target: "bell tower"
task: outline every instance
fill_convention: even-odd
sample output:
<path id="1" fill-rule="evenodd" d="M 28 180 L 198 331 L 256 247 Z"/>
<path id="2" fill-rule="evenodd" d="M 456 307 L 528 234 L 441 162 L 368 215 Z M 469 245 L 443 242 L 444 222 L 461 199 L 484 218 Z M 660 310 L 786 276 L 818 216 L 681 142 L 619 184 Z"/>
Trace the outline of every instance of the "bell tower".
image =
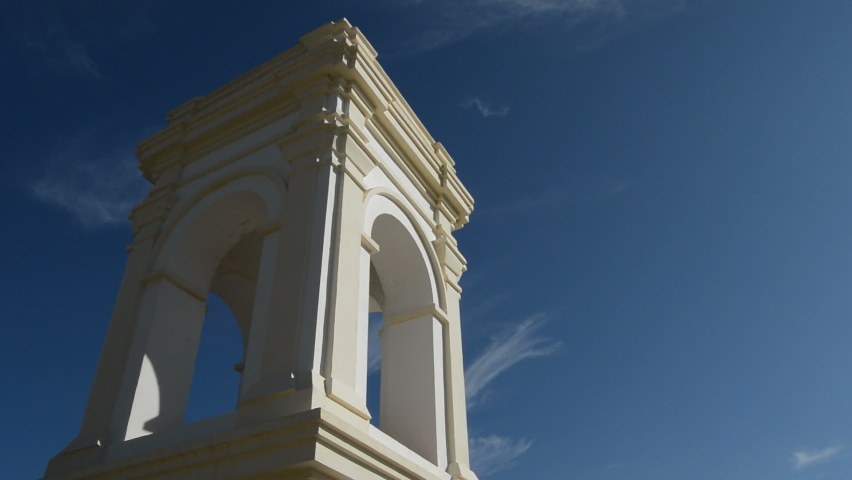
<path id="1" fill-rule="evenodd" d="M 324 26 L 302 37 L 299 44 L 206 96 L 195 98 L 169 113 L 166 127 L 139 145 L 140 171 L 154 186 L 131 214 L 134 237 L 79 435 L 48 464 L 44 479 L 415 479 L 476 480 L 469 466 L 458 282 L 466 267 L 452 232 L 466 224 L 474 202 L 457 177 L 451 158 L 426 130 L 376 60 L 376 53 L 361 33 L 344 19 Z M 236 410 L 193 423 L 183 423 L 209 292 L 225 301 L 240 327 L 244 351 Z M 379 428 L 372 425 L 367 403 L 369 314 L 372 310 L 383 312 Z"/>

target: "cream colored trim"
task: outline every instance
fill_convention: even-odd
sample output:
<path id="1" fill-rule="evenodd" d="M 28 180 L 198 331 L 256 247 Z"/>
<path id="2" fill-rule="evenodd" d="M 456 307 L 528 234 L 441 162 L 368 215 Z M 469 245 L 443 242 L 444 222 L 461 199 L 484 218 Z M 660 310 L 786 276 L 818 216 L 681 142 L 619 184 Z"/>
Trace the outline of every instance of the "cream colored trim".
<path id="1" fill-rule="evenodd" d="M 446 283 L 454 290 L 458 293 L 461 294 L 463 290 L 459 283 L 452 278 L 445 274 L 444 277 Z"/>
<path id="2" fill-rule="evenodd" d="M 414 186 L 428 202 L 433 208 L 437 208 L 436 199 L 433 192 L 423 186 L 427 184 L 424 179 L 413 174 L 411 167 L 404 161 L 404 156 L 397 152 L 379 128 L 378 128 L 370 121 L 367 125 L 368 129 L 380 145 L 383 150 L 400 168 L 407 177 L 411 180 Z M 366 150 L 376 162 L 378 167 L 393 184 L 399 192 L 410 204 L 413 210 L 417 212 L 426 222 L 433 229 L 437 226 L 433 216 L 423 210 L 407 190 L 384 164 L 376 158 L 375 154 L 370 147 Z"/>
<path id="3" fill-rule="evenodd" d="M 371 237 L 364 233 L 361 233 L 361 245 L 367 250 L 370 255 L 373 255 L 379 253 L 380 249 L 379 245 L 374 241 Z"/>
<path id="4" fill-rule="evenodd" d="M 388 317 L 384 317 L 384 328 L 386 328 L 429 315 L 433 316 L 445 325 L 449 323 L 449 320 L 446 313 L 433 303 L 425 306 L 414 309 Z"/>
<path id="5" fill-rule="evenodd" d="M 369 420 L 372 418 L 368 411 L 365 403 L 360 397 L 352 388 L 345 384 L 340 382 L 335 382 L 333 378 L 328 378 L 324 380 L 328 397 L 365 420 Z"/>
<path id="6" fill-rule="evenodd" d="M 149 276 L 142 280 L 143 285 L 147 285 L 162 280 L 166 280 L 185 292 L 190 295 L 203 302 L 207 302 L 208 297 L 205 292 L 201 292 L 187 281 L 175 273 L 163 268 L 156 270 Z"/>
<path id="7" fill-rule="evenodd" d="M 363 113 L 368 124 L 381 125 L 406 159 L 406 175 L 429 191 L 429 196 L 444 195 L 455 212 L 455 228 L 464 225 L 473 207 L 473 199 L 457 178 L 453 161 L 441 144 L 433 139 L 372 54 L 372 48 L 360 32 L 347 22 L 339 22 L 322 27 L 307 42 L 285 52 L 206 96 L 194 99 L 172 111 L 169 116 L 169 126 L 141 143 L 138 152 L 146 177 L 153 178 L 174 164 L 191 162 L 224 144 L 294 112 L 293 106 L 299 107 L 296 97 L 299 91 L 336 95 L 348 100 L 356 99 L 357 108 L 368 107 Z M 345 115 L 333 121 L 346 129 L 355 127 Z M 353 137 L 359 138 L 363 132 L 353 131 Z M 223 120 L 239 118 L 239 122 Z"/>
<path id="8" fill-rule="evenodd" d="M 407 204 L 398 197 L 396 192 L 388 188 L 379 186 L 369 189 L 364 195 L 364 206 L 368 205 L 372 198 L 376 196 L 383 196 L 395 204 L 407 219 L 414 229 L 427 255 L 430 265 L 431 272 L 435 285 L 436 293 L 440 305 L 446 305 L 445 291 L 440 286 L 443 274 L 443 268 L 439 259 L 433 243 L 426 234 L 421 225 L 407 207 Z M 365 229 L 372 229 L 372 225 L 365 225 Z"/>
<path id="9" fill-rule="evenodd" d="M 363 175 L 356 171 L 349 167 L 349 161 L 340 166 L 340 168 L 359 188 L 363 192 L 367 192 L 368 188 L 364 183 L 363 179 Z"/>
<path id="10" fill-rule="evenodd" d="M 261 236 L 265 236 L 269 234 L 273 233 L 281 229 L 283 225 L 281 220 L 275 220 L 262 225 L 256 229 L 257 233 Z"/>
<path id="11" fill-rule="evenodd" d="M 287 183 L 278 171 L 268 167 L 249 167 L 224 174 L 220 177 L 212 180 L 208 185 L 185 200 L 177 203 L 162 228 L 153 249 L 153 257 L 156 264 L 165 246 L 176 229 L 180 224 L 193 210 L 199 204 L 208 196 L 231 182 L 247 176 L 257 175 L 268 179 L 278 186 L 279 196 L 282 213 L 287 203 L 286 195 L 288 187 Z M 274 218 L 269 221 L 281 220 L 279 218 Z"/>

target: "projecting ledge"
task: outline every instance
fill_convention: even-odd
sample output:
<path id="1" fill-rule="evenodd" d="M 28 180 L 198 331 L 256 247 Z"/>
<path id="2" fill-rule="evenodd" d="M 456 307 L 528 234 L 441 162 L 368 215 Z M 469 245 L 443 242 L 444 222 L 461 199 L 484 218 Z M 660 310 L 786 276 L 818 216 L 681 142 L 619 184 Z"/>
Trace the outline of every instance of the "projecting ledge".
<path id="1" fill-rule="evenodd" d="M 373 428 L 369 430 L 358 428 L 341 418 L 322 409 L 315 409 L 235 429 L 219 434 L 167 446 L 159 446 L 156 434 L 130 441 L 124 446 L 111 446 L 106 460 L 99 464 L 57 474 L 49 474 L 44 480 L 61 478 L 65 480 L 134 478 L 141 476 L 152 479 L 173 478 L 178 472 L 212 480 L 235 477 L 251 477 L 273 472 L 284 475 L 307 468 L 318 468 L 332 478 L 351 478 L 348 472 L 359 471 L 358 479 L 375 480 L 391 478 L 417 480 L 450 480 L 450 474 L 443 472 L 394 440 Z M 153 449 L 129 455 L 132 444 L 141 447 L 149 442 Z"/>

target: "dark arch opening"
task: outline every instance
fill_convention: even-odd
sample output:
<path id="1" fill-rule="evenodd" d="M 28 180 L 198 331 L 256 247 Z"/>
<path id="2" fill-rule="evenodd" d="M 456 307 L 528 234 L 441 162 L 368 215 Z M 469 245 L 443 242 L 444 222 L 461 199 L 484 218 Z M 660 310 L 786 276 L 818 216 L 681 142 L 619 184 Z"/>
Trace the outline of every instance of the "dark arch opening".
<path id="1" fill-rule="evenodd" d="M 185 418 L 185 423 L 190 423 L 232 411 L 238 399 L 241 374 L 237 369 L 244 356 L 241 334 L 237 321 L 230 309 L 220 297 L 211 291 L 207 303 L 208 309 L 204 319 Z"/>
<path id="2" fill-rule="evenodd" d="M 221 260 L 210 283 L 206 312 L 196 359 L 185 422 L 188 423 L 235 410 L 238 400 L 253 309 L 263 241 L 256 230 L 242 236 Z"/>

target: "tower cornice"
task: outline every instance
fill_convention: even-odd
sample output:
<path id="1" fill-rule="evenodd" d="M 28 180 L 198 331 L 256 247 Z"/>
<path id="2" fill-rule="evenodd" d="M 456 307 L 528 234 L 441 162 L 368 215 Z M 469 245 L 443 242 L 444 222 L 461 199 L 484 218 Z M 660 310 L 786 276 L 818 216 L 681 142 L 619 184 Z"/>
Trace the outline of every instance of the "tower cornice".
<path id="1" fill-rule="evenodd" d="M 344 19 L 325 25 L 301 38 L 299 44 L 207 95 L 191 100 L 169 112 L 166 127 L 142 142 L 137 150 L 143 175 L 155 184 L 163 172 L 177 165 L 186 165 L 227 144 L 234 138 L 245 136 L 297 112 L 304 121 L 311 116 L 340 117 L 338 124 L 364 141 L 368 132 L 397 153 L 402 170 L 411 181 L 428 192 L 436 209 L 451 212 L 452 230 L 464 225 L 473 209 L 473 198 L 458 179 L 453 160 L 442 145 L 434 140 L 377 61 L 375 49 L 358 29 Z M 305 100 L 305 92 L 338 93 L 353 104 L 348 107 L 324 104 L 315 105 Z M 282 142 L 288 136 L 298 134 L 296 126 L 280 133 Z"/>

